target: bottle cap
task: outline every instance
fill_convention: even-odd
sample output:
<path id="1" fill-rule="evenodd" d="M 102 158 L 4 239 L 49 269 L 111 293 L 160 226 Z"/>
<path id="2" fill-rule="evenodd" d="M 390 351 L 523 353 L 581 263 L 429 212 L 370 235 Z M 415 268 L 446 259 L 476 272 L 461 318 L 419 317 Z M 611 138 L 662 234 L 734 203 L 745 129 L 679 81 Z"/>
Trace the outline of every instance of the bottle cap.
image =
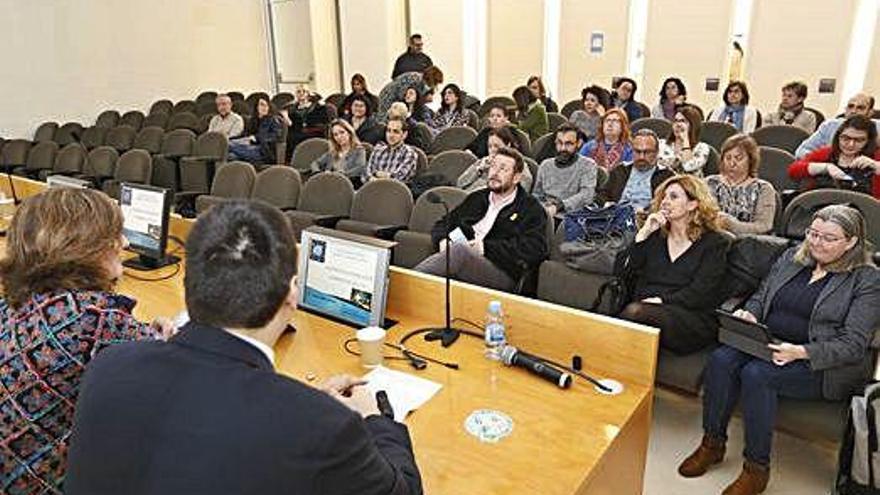
<path id="1" fill-rule="evenodd" d="M 489 310 L 496 313 L 501 311 L 501 302 L 497 300 L 494 300 L 489 303 Z"/>

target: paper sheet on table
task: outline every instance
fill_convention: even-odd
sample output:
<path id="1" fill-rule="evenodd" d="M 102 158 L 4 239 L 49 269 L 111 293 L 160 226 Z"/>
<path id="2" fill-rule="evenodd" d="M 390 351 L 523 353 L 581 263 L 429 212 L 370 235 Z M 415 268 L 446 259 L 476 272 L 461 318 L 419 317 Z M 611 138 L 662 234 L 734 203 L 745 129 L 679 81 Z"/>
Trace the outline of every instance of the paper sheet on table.
<path id="1" fill-rule="evenodd" d="M 380 390 L 384 390 L 394 411 L 396 421 L 402 422 L 409 413 L 425 403 L 442 388 L 441 384 L 406 373 L 379 366 L 362 377 L 369 382 L 366 385 L 373 394 Z"/>

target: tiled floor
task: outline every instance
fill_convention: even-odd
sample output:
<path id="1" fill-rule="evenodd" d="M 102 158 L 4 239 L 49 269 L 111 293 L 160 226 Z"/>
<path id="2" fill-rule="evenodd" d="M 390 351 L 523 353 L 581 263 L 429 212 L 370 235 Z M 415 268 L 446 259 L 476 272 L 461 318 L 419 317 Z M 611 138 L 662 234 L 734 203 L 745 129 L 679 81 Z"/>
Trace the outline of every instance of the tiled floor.
<path id="1" fill-rule="evenodd" d="M 736 417 L 731 421 L 726 460 L 702 477 L 695 479 L 686 479 L 679 476 L 676 471 L 678 463 L 698 445 L 702 434 L 701 425 L 701 405 L 698 398 L 682 396 L 666 390 L 658 389 L 655 395 L 654 422 L 650 441 L 644 491 L 644 495 L 700 495 L 719 494 L 739 473 L 742 461 L 741 453 L 743 445 L 741 420 Z M 774 436 L 774 447 L 771 470 L 771 481 L 765 493 L 769 495 L 829 495 L 836 470 L 836 451 L 829 446 L 815 445 L 787 434 L 777 432 Z"/>

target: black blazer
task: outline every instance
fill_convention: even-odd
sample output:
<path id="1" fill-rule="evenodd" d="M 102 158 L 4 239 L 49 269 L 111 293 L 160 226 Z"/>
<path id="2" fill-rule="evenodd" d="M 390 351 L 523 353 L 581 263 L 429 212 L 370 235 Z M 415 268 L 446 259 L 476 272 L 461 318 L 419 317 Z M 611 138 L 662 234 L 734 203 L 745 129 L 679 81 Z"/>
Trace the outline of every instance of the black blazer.
<path id="1" fill-rule="evenodd" d="M 484 256 L 510 276 L 513 280 L 517 280 L 526 272 L 538 266 L 548 255 L 548 242 L 546 230 L 547 216 L 545 210 L 535 198 L 527 193 L 521 186 L 517 186 L 516 196 L 513 202 L 500 211 L 491 229 L 483 240 Z M 473 225 L 479 222 L 485 215 L 489 205 L 489 189 L 485 188 L 468 195 L 461 204 L 449 213 L 449 223 L 450 231 L 460 227 L 467 239 L 474 239 Z M 435 248 L 446 235 L 444 216 L 432 228 L 432 240 Z"/>
<path id="2" fill-rule="evenodd" d="M 190 323 L 168 342 L 151 342 L 144 345 L 117 345 L 96 357 L 85 372 L 78 400 L 64 492 L 71 495 L 131 494 L 260 494 L 421 494 L 421 484 L 406 427 L 385 417 L 371 416 L 365 420 L 328 395 L 275 372 L 267 358 L 257 348 L 222 330 Z"/>

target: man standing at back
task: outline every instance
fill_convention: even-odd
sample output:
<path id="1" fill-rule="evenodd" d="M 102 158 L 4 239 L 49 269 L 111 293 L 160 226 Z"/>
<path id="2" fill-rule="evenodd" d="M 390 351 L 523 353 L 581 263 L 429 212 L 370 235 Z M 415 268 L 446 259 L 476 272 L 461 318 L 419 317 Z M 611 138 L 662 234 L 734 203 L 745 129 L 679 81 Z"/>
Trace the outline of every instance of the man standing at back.
<path id="1" fill-rule="evenodd" d="M 424 43 L 420 34 L 412 34 L 409 39 L 409 43 L 407 51 L 398 57 L 395 63 L 391 78 L 393 79 L 402 74 L 409 72 L 421 72 L 433 65 L 431 58 L 423 52 Z"/>
<path id="2" fill-rule="evenodd" d="M 65 490 L 67 494 L 282 494 L 421 494 L 421 484 L 406 427 L 380 414 L 374 397 L 352 377 L 332 377 L 320 391 L 275 372 L 273 347 L 294 314 L 297 299 L 295 239 L 282 213 L 262 203 L 239 200 L 220 203 L 199 219 L 188 238 L 185 297 L 191 321 L 167 342 L 107 350 L 94 359 L 82 383 L 75 419 Z"/>

